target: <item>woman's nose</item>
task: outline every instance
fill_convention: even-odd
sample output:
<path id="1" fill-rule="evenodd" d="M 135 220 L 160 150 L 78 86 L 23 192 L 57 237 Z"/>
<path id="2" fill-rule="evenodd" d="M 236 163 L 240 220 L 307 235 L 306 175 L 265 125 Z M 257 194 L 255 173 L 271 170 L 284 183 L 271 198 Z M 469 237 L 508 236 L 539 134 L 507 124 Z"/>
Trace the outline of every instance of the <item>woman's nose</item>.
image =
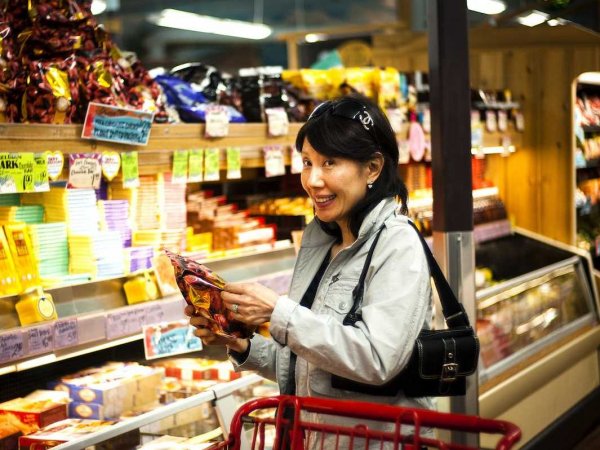
<path id="1" fill-rule="evenodd" d="M 322 187 L 324 184 L 321 171 L 319 168 L 315 168 L 313 167 L 310 173 L 308 181 L 309 186 L 314 187 Z"/>

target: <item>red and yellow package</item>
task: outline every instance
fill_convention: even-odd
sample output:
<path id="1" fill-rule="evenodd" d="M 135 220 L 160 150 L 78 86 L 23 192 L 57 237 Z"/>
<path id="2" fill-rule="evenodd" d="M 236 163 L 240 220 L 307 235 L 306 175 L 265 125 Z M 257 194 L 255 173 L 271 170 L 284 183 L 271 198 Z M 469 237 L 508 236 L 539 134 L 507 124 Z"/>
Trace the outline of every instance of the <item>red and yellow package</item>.
<path id="1" fill-rule="evenodd" d="M 221 292 L 226 283 L 223 279 L 208 268 L 189 258 L 165 250 L 165 254 L 169 257 L 174 268 L 175 276 L 179 288 L 186 302 L 194 307 L 197 314 L 201 315 L 209 320 L 211 330 L 216 334 L 227 337 L 232 337 L 244 338 L 249 337 L 255 332 L 255 327 L 247 325 L 232 318 L 231 313 L 225 306 L 221 298 Z"/>
<path id="2" fill-rule="evenodd" d="M 39 285 L 40 281 L 36 259 L 37 259 L 25 223 L 10 223 L 4 225 L 7 241 L 13 257 L 14 265 L 19 276 L 19 281 L 23 290 L 27 288 Z"/>

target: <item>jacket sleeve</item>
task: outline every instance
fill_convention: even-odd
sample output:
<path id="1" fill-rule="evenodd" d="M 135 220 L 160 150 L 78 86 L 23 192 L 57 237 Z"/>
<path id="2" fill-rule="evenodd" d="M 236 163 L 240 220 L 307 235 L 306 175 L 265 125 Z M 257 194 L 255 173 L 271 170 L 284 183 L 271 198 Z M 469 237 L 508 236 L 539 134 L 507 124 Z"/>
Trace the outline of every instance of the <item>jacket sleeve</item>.
<path id="1" fill-rule="evenodd" d="M 256 334 L 251 340 L 250 345 L 250 351 L 245 361 L 239 362 L 231 356 L 230 359 L 233 364 L 236 371 L 249 370 L 257 371 L 263 377 L 276 382 L 276 366 L 277 354 L 281 346 L 272 340 L 268 339 L 261 335 Z"/>
<path id="2" fill-rule="evenodd" d="M 375 250 L 365 282 L 365 289 L 362 310 L 362 321 L 357 322 L 355 326 L 344 326 L 339 318 L 327 313 L 318 314 L 306 308 L 300 307 L 289 299 L 281 298 L 277 303 L 271 319 L 271 333 L 275 339 L 287 345 L 298 355 L 317 367 L 323 368 L 330 373 L 360 382 L 372 384 L 383 384 L 399 373 L 408 362 L 417 336 L 431 314 L 431 288 L 428 264 L 419 238 L 411 227 L 404 223 L 397 223 L 383 230 Z"/>

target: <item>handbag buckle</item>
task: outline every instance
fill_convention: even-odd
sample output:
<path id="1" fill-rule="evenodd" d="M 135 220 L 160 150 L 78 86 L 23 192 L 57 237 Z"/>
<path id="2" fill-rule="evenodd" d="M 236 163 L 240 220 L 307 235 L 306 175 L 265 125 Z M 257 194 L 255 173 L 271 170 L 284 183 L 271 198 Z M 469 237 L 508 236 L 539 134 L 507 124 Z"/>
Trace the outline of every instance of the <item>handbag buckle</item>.
<path id="1" fill-rule="evenodd" d="M 442 365 L 441 380 L 449 382 L 457 380 L 456 379 L 456 377 L 458 369 L 458 364 L 456 363 L 446 363 Z"/>

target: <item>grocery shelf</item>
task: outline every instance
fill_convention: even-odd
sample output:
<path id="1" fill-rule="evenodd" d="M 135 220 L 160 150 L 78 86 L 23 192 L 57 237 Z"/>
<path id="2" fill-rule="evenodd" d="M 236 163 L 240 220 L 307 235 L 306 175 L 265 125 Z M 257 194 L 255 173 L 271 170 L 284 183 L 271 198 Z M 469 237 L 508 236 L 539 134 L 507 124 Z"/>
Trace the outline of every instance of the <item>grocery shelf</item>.
<path id="1" fill-rule="evenodd" d="M 236 380 L 229 382 L 221 383 L 210 389 L 204 392 L 176 401 L 135 417 L 122 420 L 108 428 L 85 436 L 79 439 L 68 442 L 54 447 L 57 450 L 79 450 L 97 444 L 152 423 L 164 418 L 189 409 L 207 402 L 217 400 L 219 396 L 228 395 L 241 388 L 246 387 L 260 382 L 264 379 L 256 374 L 249 374 Z M 223 393 L 227 390 L 227 394 Z"/>

